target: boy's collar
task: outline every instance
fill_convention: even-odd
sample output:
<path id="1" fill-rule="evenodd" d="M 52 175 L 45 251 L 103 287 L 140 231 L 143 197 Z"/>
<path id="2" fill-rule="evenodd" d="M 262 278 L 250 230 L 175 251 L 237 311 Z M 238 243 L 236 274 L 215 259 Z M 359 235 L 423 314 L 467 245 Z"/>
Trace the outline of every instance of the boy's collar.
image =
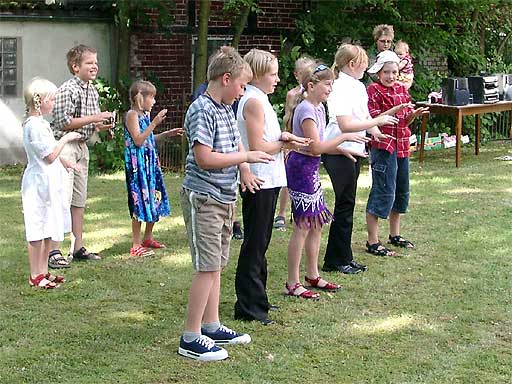
<path id="1" fill-rule="evenodd" d="M 83 87 L 88 87 L 89 83 L 89 81 L 83 81 L 79 76 L 75 75 L 74 77 L 79 84 Z"/>

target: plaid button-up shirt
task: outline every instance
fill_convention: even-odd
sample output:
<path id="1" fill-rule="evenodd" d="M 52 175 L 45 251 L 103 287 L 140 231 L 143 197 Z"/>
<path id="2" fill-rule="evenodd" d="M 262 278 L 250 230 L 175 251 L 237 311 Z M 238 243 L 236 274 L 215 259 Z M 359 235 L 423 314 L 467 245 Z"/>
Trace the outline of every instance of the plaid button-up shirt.
<path id="1" fill-rule="evenodd" d="M 412 113 L 413 109 L 408 106 L 394 115 L 399 119 L 397 124 L 380 126 L 379 129 L 384 133 L 392 136 L 396 139 L 384 139 L 378 142 L 372 139 L 371 146 L 380 149 L 385 150 L 391 153 L 396 149 L 398 158 L 402 158 L 409 157 L 410 153 L 410 148 L 409 139 L 411 132 L 406 123 L 408 116 Z M 372 117 L 375 117 L 397 105 L 410 102 L 411 98 L 406 88 L 402 84 L 395 83 L 393 87 L 386 87 L 377 82 L 371 84 L 367 87 L 369 112 Z"/>
<path id="2" fill-rule="evenodd" d="M 62 84 L 56 93 L 53 114 L 54 119 L 52 123 L 55 139 L 59 139 L 68 132 L 63 128 L 71 123 L 72 118 L 76 118 L 100 113 L 99 100 L 99 95 L 95 87 L 90 83 L 83 82 L 81 79 L 75 76 Z M 75 130 L 82 135 L 83 140 L 86 140 L 93 134 L 95 129 L 94 124 L 89 124 Z"/>

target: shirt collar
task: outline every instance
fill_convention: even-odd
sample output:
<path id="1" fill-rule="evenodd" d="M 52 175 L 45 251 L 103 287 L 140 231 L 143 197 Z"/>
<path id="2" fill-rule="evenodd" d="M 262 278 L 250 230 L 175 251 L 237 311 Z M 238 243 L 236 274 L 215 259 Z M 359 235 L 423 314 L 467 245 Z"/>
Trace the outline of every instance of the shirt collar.
<path id="1" fill-rule="evenodd" d="M 75 82 L 83 88 L 88 88 L 89 84 L 89 82 L 85 82 L 79 78 L 79 77 L 75 75 L 74 78 Z"/>

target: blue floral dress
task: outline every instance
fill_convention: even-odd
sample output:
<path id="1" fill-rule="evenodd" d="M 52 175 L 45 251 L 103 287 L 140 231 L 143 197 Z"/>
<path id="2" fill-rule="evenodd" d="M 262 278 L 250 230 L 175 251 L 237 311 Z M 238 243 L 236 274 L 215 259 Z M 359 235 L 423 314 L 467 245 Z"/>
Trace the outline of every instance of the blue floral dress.
<path id="1" fill-rule="evenodd" d="M 149 135 L 142 146 L 138 147 L 134 144 L 133 140 L 126 126 L 125 122 L 124 136 L 125 140 L 125 168 L 128 197 L 128 204 L 130 215 L 134 220 L 152 223 L 158 221 L 160 217 L 167 216 L 171 213 L 169 202 L 165 188 L 156 145 L 153 133 Z M 139 115 L 139 125 L 141 133 L 145 131 L 150 123 L 150 118 L 148 114 L 143 115 Z"/>

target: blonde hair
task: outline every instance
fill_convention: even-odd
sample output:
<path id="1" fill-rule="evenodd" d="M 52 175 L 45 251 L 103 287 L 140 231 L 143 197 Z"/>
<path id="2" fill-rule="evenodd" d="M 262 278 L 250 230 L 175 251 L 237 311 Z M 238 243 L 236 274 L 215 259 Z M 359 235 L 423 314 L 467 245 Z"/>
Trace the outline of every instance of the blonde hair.
<path id="1" fill-rule="evenodd" d="M 395 43 L 395 47 L 394 51 L 397 53 L 408 53 L 409 51 L 409 46 L 405 41 L 401 40 L 400 40 Z"/>
<path id="2" fill-rule="evenodd" d="M 26 111 L 27 115 L 31 108 L 37 112 L 41 113 L 40 107 L 42 102 L 47 99 L 53 95 L 57 92 L 57 86 L 49 80 L 39 77 L 34 77 L 24 89 L 24 98 L 26 107 Z"/>
<path id="3" fill-rule="evenodd" d="M 394 29 L 392 25 L 382 24 L 381 24 L 374 27 L 373 34 L 374 40 L 376 41 L 383 35 L 390 35 L 392 40 L 394 39 Z"/>
<path id="4" fill-rule="evenodd" d="M 304 72 L 304 76 L 301 84 L 302 86 L 302 91 L 297 94 L 292 100 L 290 104 L 290 115 L 285 117 L 284 123 L 286 127 L 290 121 L 292 121 L 294 112 L 296 108 L 307 96 L 307 91 L 309 83 L 316 84 L 322 81 L 327 80 L 334 80 L 334 74 L 332 70 L 326 65 L 322 63 L 319 63 L 308 67 Z"/>
<path id="5" fill-rule="evenodd" d="M 83 58 L 83 54 L 88 53 L 96 54 L 97 50 L 91 47 L 87 46 L 83 44 L 80 44 L 70 49 L 66 55 L 67 63 L 70 73 L 74 75 L 75 73 L 73 69 L 73 65 L 81 65 Z"/>
<path id="6" fill-rule="evenodd" d="M 344 66 L 348 64 L 352 61 L 358 66 L 362 64 L 368 64 L 368 57 L 366 51 L 360 46 L 346 43 L 339 46 L 339 47 L 335 55 L 335 61 L 334 59 L 333 69 L 336 67 L 339 72 Z"/>
<path id="7" fill-rule="evenodd" d="M 216 54 L 212 55 L 210 63 L 208 66 L 207 79 L 209 81 L 215 80 L 227 73 L 231 74 L 233 78 L 244 76 L 250 81 L 253 75 L 251 68 L 247 62 L 243 60 L 239 53 L 232 47 L 228 46 L 221 46 Z"/>
<path id="8" fill-rule="evenodd" d="M 269 72 L 273 63 L 278 63 L 277 59 L 272 53 L 258 49 L 252 48 L 243 58 L 249 65 L 252 71 L 254 78 L 259 78 Z"/>
<path id="9" fill-rule="evenodd" d="M 129 96 L 132 107 L 142 110 L 143 108 L 143 102 L 145 97 L 149 95 L 156 96 L 156 88 L 151 82 L 143 80 L 136 80 L 131 86 L 129 90 Z"/>

